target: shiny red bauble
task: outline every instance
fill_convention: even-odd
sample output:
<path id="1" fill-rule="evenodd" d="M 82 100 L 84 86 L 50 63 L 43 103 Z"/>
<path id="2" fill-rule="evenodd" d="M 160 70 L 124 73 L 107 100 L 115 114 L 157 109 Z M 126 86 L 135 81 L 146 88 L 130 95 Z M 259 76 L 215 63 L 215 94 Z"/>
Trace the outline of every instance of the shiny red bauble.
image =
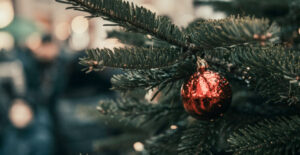
<path id="1" fill-rule="evenodd" d="M 183 85 L 181 89 L 181 94 L 183 102 L 183 105 L 186 111 L 192 116 L 198 119 L 207 120 L 214 119 L 224 115 L 223 114 L 228 108 L 231 102 L 232 96 L 231 86 L 227 80 L 216 72 L 212 71 L 202 68 L 197 72 L 192 75 Z"/>

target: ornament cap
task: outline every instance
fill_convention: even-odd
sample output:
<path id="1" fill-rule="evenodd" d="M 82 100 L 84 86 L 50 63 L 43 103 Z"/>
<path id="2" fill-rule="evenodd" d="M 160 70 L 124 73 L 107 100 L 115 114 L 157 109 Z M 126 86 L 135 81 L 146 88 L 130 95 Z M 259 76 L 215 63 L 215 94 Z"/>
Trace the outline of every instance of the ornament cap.
<path id="1" fill-rule="evenodd" d="M 199 56 L 197 56 L 197 71 L 203 72 L 207 69 L 205 68 L 208 68 L 208 63 L 203 59 Z"/>

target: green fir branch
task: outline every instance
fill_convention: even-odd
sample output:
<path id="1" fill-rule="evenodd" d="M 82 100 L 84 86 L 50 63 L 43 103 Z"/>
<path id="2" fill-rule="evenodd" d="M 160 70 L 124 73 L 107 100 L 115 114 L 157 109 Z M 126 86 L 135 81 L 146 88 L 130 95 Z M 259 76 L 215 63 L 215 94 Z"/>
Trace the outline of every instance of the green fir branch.
<path id="1" fill-rule="evenodd" d="M 279 28 L 274 24 L 270 24 L 268 20 L 245 17 L 234 17 L 234 16 L 219 20 L 203 20 L 194 22 L 194 26 L 187 28 L 183 33 L 178 27 L 173 24 L 169 18 L 161 16 L 156 16 L 156 14 L 142 7 L 135 6 L 134 4 L 121 0 L 56 0 L 59 2 L 70 4 L 74 6 L 68 8 L 87 12 L 91 14 L 91 17 L 102 17 L 130 30 L 135 30 L 144 34 L 150 34 L 157 38 L 184 49 L 188 49 L 191 51 L 199 51 L 203 49 L 212 49 L 218 47 L 231 46 L 249 43 L 259 43 L 264 44 L 270 41 L 273 42 L 278 39 Z"/>
<path id="2" fill-rule="evenodd" d="M 116 38 L 122 43 L 128 45 L 130 45 L 138 47 L 145 47 L 147 41 L 150 41 L 146 36 L 140 33 L 127 32 L 119 31 L 114 30 L 107 33 L 107 38 Z"/>
<path id="3" fill-rule="evenodd" d="M 164 155 L 173 154 L 177 154 L 177 146 L 180 142 L 182 131 L 179 129 L 170 129 L 165 132 L 161 134 L 154 136 L 153 136 L 148 140 L 146 142 L 145 149 L 146 149 L 148 154 L 155 155 L 159 154 Z"/>
<path id="4" fill-rule="evenodd" d="M 194 58 L 186 58 L 186 59 L 171 66 L 170 66 L 163 68 L 159 68 L 147 70 L 143 70 L 127 71 L 124 74 L 114 75 L 112 79 L 111 80 L 113 87 L 112 89 L 121 90 L 128 90 L 138 88 L 145 88 L 150 89 L 158 86 L 161 88 L 165 88 L 168 84 L 176 82 L 184 79 L 190 75 L 196 70 L 196 66 L 193 62 Z"/>
<path id="5" fill-rule="evenodd" d="M 171 45 L 166 42 L 162 41 L 152 37 L 148 35 L 144 35 L 140 33 L 129 32 L 119 31 L 109 31 L 108 34 L 107 38 L 117 38 L 121 43 L 132 46 L 141 47 L 146 47 L 151 48 L 149 47 L 160 48 L 169 48 L 170 46 Z"/>
<path id="6" fill-rule="evenodd" d="M 187 43 L 184 35 L 178 27 L 172 23 L 170 19 L 166 17 L 162 16 L 158 16 L 147 9 L 146 8 L 137 6 L 132 3 L 127 2 L 122 0 L 56 0 L 57 2 L 66 3 L 73 6 L 67 8 L 86 12 L 90 13 L 91 17 L 102 17 L 103 19 L 111 21 L 117 23 L 117 25 L 127 28 L 128 30 L 132 30 L 146 34 L 150 34 L 159 39 L 163 40 L 179 47 L 185 48 L 189 48 L 189 44 Z"/>
<path id="7" fill-rule="evenodd" d="M 179 28 L 172 23 L 169 18 L 161 16 L 157 16 L 153 13 L 145 8 L 136 6 L 127 2 L 120 0 L 56 0 L 60 2 L 68 3 L 73 5 L 72 9 L 84 11 L 90 13 L 92 17 L 104 17 L 104 19 L 112 21 L 130 30 L 134 29 L 145 34 L 151 34 L 157 38 L 179 47 L 193 51 L 198 51 L 202 49 L 206 49 L 254 42 L 276 41 L 277 35 L 279 31 L 278 27 L 273 24 L 270 27 L 269 21 L 264 19 L 258 19 L 247 17 L 242 18 L 240 17 L 231 17 L 219 20 L 202 20 L 192 24 L 195 26 L 186 29 L 186 34 L 182 32 Z M 260 37 L 255 39 L 254 35 L 258 35 Z"/>
<path id="8" fill-rule="evenodd" d="M 289 104 L 294 104 L 299 103 L 300 99 L 300 82 L 297 78 L 300 74 L 300 56 L 299 52 L 286 50 L 281 47 L 276 47 L 272 46 L 267 48 L 241 48 L 236 51 L 232 53 L 232 59 L 234 63 L 246 69 L 245 80 L 248 80 L 251 87 L 254 87 L 256 91 L 264 97 L 268 98 L 269 102 L 274 102 L 278 103 L 282 102 L 286 102 Z"/>
<path id="9" fill-rule="evenodd" d="M 86 57 L 80 58 L 80 64 L 87 67 L 88 70 L 91 65 L 95 71 L 102 70 L 106 67 L 116 68 L 131 69 L 142 69 L 159 68 L 168 66 L 174 64 L 180 56 L 181 52 L 180 50 L 173 48 L 119 48 L 115 48 L 112 50 L 106 48 L 104 49 L 95 49 L 86 51 L 87 55 Z"/>
<path id="10" fill-rule="evenodd" d="M 275 119 L 269 119 L 259 122 L 254 125 L 249 125 L 248 127 L 239 130 L 230 135 L 228 141 L 231 145 L 230 152 L 234 152 L 234 154 L 252 155 L 257 154 L 257 155 L 262 154 L 271 154 L 269 155 L 278 154 L 294 154 L 299 153 L 300 141 L 299 136 L 300 138 L 299 128 L 300 130 L 300 120 L 299 116 L 294 116 L 289 118 L 283 117 Z"/>
<path id="11" fill-rule="evenodd" d="M 249 17 L 239 17 L 231 16 L 225 19 L 217 20 L 210 20 L 198 19 L 191 23 L 186 30 L 186 32 L 189 37 L 189 41 L 197 46 L 199 46 L 203 49 L 213 49 L 219 47 L 231 47 L 239 45 L 248 44 L 259 43 L 263 45 L 270 42 L 274 42 L 279 39 L 278 35 L 280 30 L 275 24 L 271 24 L 267 19 L 260 19 Z"/>
<path id="12" fill-rule="evenodd" d="M 248 86 L 252 88 L 262 96 L 266 98 L 268 103 L 281 103 L 296 104 L 300 102 L 300 81 L 299 77 L 300 73 L 300 55 L 298 51 L 287 50 L 282 47 L 278 46 L 254 47 L 245 46 L 243 47 L 238 47 L 226 49 L 219 49 L 208 51 L 206 53 L 206 57 L 212 66 L 218 65 L 216 68 L 224 68 L 223 71 L 232 71 L 231 68 L 236 67 L 233 74 L 237 74 L 237 78 L 238 77 L 248 83 Z M 214 62 L 215 59 L 224 64 L 220 65 Z M 224 62 L 228 62 L 226 66 Z M 223 69 L 218 69 L 221 71 Z"/>
<path id="13" fill-rule="evenodd" d="M 99 104 L 98 109 L 102 115 L 106 115 L 112 118 L 118 119 L 119 121 L 123 121 L 129 123 L 131 123 L 138 127 L 151 125 L 152 124 L 156 124 L 156 127 L 160 128 L 160 125 L 165 126 L 170 123 L 176 122 L 185 114 L 183 111 L 182 105 L 175 103 L 175 100 L 169 100 L 169 104 L 151 104 L 145 101 L 141 101 L 136 99 L 120 99 L 116 100 L 106 100 L 100 101 L 100 106 Z"/>
<path id="14" fill-rule="evenodd" d="M 217 126 L 218 122 L 194 121 L 190 126 L 185 129 L 187 130 L 182 131 L 182 134 L 180 142 L 177 149 L 179 155 L 185 155 L 194 154 L 198 155 L 202 154 L 206 155 L 212 155 L 213 153 L 214 145 L 215 147 L 218 140 L 217 140 L 216 136 L 219 130 Z"/>

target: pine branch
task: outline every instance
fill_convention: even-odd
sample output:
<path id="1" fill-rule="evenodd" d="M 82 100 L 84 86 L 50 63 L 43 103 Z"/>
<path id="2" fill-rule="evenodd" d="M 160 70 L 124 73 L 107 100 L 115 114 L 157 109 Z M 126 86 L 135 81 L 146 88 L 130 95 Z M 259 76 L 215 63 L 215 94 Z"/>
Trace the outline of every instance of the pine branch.
<path id="1" fill-rule="evenodd" d="M 170 129 L 163 133 L 156 136 L 151 137 L 151 139 L 147 140 L 146 143 L 146 147 L 145 147 L 148 153 L 152 155 L 160 154 L 164 155 L 171 154 L 177 154 L 177 146 L 180 141 L 181 136 L 182 132 L 181 133 L 180 129 L 172 130 Z"/>
<path id="2" fill-rule="evenodd" d="M 237 51 L 232 55 L 232 59 L 235 64 L 242 66 L 246 69 L 248 74 L 247 79 L 255 88 L 261 95 L 269 99 L 270 102 L 286 102 L 290 104 L 294 104 L 299 103 L 300 99 L 300 83 L 298 78 L 297 78 L 300 74 L 300 57 L 299 52 L 293 51 L 288 51 L 281 47 L 270 47 L 265 49 L 254 49 L 248 48 L 248 50 L 244 48 Z"/>
<path id="3" fill-rule="evenodd" d="M 249 17 L 242 18 L 238 17 L 231 17 L 220 20 L 205 20 L 196 24 L 192 28 L 188 28 L 184 33 L 167 18 L 168 17 L 157 16 L 153 13 L 145 8 L 136 6 L 122 0 L 56 0 L 59 2 L 66 3 L 74 6 L 69 8 L 90 13 L 92 17 L 102 17 L 106 20 L 112 21 L 125 28 L 146 34 L 150 34 L 157 38 L 184 49 L 195 52 L 196 51 L 200 51 L 204 49 L 212 49 L 217 47 L 232 46 L 248 43 L 258 42 L 264 45 L 266 43 L 275 41 L 278 39 L 277 34 L 279 31 L 278 27 L 273 24 L 270 26 L 268 20 L 251 18 Z"/>
<path id="4" fill-rule="evenodd" d="M 147 151 L 151 154 L 160 154 L 159 151 L 163 154 L 177 154 L 182 155 L 197 154 L 220 154 L 224 153 L 224 149 L 227 146 L 223 143 L 219 147 L 220 142 L 223 142 L 227 136 L 227 133 L 231 133 L 232 129 L 237 125 L 224 121 L 223 119 L 212 122 L 200 121 L 188 119 L 178 123 L 177 128 L 170 129 L 163 133 L 156 136 L 153 136 L 150 140 L 146 141 L 146 147 Z"/>
<path id="5" fill-rule="evenodd" d="M 102 17 L 103 19 L 111 21 L 116 23 L 120 26 L 127 28 L 127 29 L 152 35 L 171 44 L 184 48 L 189 48 L 189 44 L 184 40 L 186 40 L 184 35 L 178 27 L 173 24 L 169 18 L 161 16 L 158 16 L 150 11 L 142 7 L 137 6 L 132 3 L 127 2 L 122 0 L 56 0 L 57 2 L 66 3 L 73 6 L 66 9 L 72 9 L 87 12 L 91 14 L 90 18 L 91 17 Z"/>
<path id="6" fill-rule="evenodd" d="M 231 46 L 231 47 L 239 45 L 248 44 L 259 43 L 264 46 L 266 44 L 270 42 L 274 42 L 278 40 L 279 28 L 274 24 L 270 25 L 269 21 L 265 19 L 259 19 L 248 17 L 236 17 L 232 16 L 227 18 L 219 20 L 207 20 L 199 19 L 192 23 L 191 22 L 190 26 L 185 30 L 189 37 L 189 41 L 197 46 L 199 46 L 203 49 L 207 50 L 208 49 L 213 49 L 219 47 L 227 47 Z"/>
<path id="7" fill-rule="evenodd" d="M 88 50 L 86 51 L 87 55 L 86 57 L 80 59 L 80 64 L 87 67 L 88 71 L 91 71 L 89 67 L 96 71 L 102 70 L 106 67 L 118 68 L 129 69 L 143 69 L 158 68 L 168 66 L 175 63 L 181 54 L 180 50 L 173 48 L 159 48 L 161 49 L 155 48 L 114 48 L 114 50 L 106 49 L 101 49 Z"/>
<path id="8" fill-rule="evenodd" d="M 104 138 L 98 139 L 100 140 L 93 141 L 93 150 L 95 150 L 98 152 L 103 152 L 109 150 L 116 150 L 120 151 L 121 150 L 125 150 L 132 147 L 133 143 L 139 141 L 141 141 L 148 137 L 148 135 L 144 133 L 140 133 L 134 132 L 136 133 L 125 133 L 121 135 L 115 136 L 111 136 L 108 138 L 102 139 Z"/>
<path id="9" fill-rule="evenodd" d="M 207 51 L 205 55 L 211 55 L 212 60 L 217 60 L 214 58 L 219 58 L 220 62 L 227 62 L 229 66 L 223 65 L 223 67 L 229 67 L 228 71 L 235 71 L 234 75 L 235 74 L 249 84 L 249 86 L 256 91 L 262 96 L 266 98 L 271 103 L 283 103 L 294 104 L 299 103 L 300 99 L 300 77 L 299 79 L 300 71 L 300 55 L 298 51 L 292 51 L 286 50 L 282 47 L 278 46 L 260 47 L 246 47 L 239 47 L 227 49 L 222 49 L 211 51 Z M 238 69 L 233 70 L 232 66 L 238 66 Z M 213 62 L 211 65 L 215 65 Z M 217 67 L 221 67 L 218 64 Z"/>
<path id="10" fill-rule="evenodd" d="M 299 137 L 300 137 L 299 131 L 300 127 L 300 119 L 297 115 L 290 118 L 283 117 L 272 120 L 265 120 L 260 122 L 255 125 L 252 125 L 233 133 L 228 140 L 231 145 L 231 149 L 228 151 L 232 151 L 236 154 L 247 154 L 251 155 L 256 154 L 292 154 L 299 153 L 300 141 Z"/>
<path id="11" fill-rule="evenodd" d="M 159 86 L 162 88 L 166 87 L 168 84 L 173 83 L 177 81 L 179 81 L 187 77 L 194 72 L 195 72 L 195 64 L 192 62 L 196 59 L 192 58 L 187 58 L 183 61 L 177 63 L 171 66 L 163 68 L 159 68 L 147 70 L 128 71 L 123 74 L 113 76 L 112 80 L 111 81 L 113 85 L 113 89 L 122 90 L 128 90 L 138 88 L 145 88 L 150 89 Z"/>
<path id="12" fill-rule="evenodd" d="M 295 48 L 300 47 L 296 44 L 299 44 L 299 37 L 295 39 L 295 32 L 297 32 L 300 25 L 300 8 L 300 4 L 299 0 L 263 0 L 265 1 L 257 0 L 234 0 L 228 1 L 212 0 L 206 1 L 208 0 L 195 0 L 195 3 L 201 5 L 212 5 L 215 10 L 221 11 L 229 15 L 234 15 L 241 14 L 248 16 L 248 15 L 253 16 L 260 18 L 267 18 L 275 22 L 280 26 L 281 30 L 280 34 L 281 42 L 283 42 L 289 46 L 293 46 Z"/>
<path id="13" fill-rule="evenodd" d="M 144 35 L 140 33 L 129 32 L 117 31 L 110 31 L 112 32 L 108 32 L 108 34 L 107 38 L 117 38 L 120 42 L 131 46 L 140 47 L 144 47 L 151 48 L 149 47 L 160 48 L 170 48 L 170 44 L 169 44 L 166 42 L 159 40 L 148 35 Z"/>
<path id="14" fill-rule="evenodd" d="M 98 109 L 103 115 L 107 115 L 120 121 L 124 121 L 128 123 L 131 123 L 138 127 L 145 126 L 152 124 L 156 124 L 156 127 L 160 128 L 160 125 L 165 126 L 173 122 L 177 122 L 182 116 L 184 114 L 183 110 L 182 105 L 175 103 L 175 100 L 169 100 L 169 104 L 150 104 L 145 101 L 141 101 L 134 99 L 120 99 L 115 101 L 113 100 L 100 101 L 100 105 L 99 105 Z"/>
<path id="15" fill-rule="evenodd" d="M 107 33 L 107 38 L 117 38 L 121 43 L 138 47 L 145 47 L 147 41 L 150 41 L 146 36 L 140 33 L 127 32 L 119 31 L 115 31 L 115 30 Z"/>
<path id="16" fill-rule="evenodd" d="M 183 155 L 196 154 L 198 155 L 203 154 L 208 154 L 212 155 L 213 153 L 213 148 L 216 144 L 218 140 L 216 138 L 218 128 L 217 126 L 218 122 L 210 122 L 194 121 L 192 125 L 182 132 L 181 140 L 179 144 L 178 143 L 178 148 L 177 150 L 179 155 Z"/>

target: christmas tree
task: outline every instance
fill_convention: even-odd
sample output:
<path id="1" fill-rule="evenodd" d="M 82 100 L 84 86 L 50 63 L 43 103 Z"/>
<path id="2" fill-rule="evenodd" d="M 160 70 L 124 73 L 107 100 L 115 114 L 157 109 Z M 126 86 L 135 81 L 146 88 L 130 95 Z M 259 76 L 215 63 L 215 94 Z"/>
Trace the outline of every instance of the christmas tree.
<path id="1" fill-rule="evenodd" d="M 128 46 L 123 48 L 107 49 L 88 49 L 86 57 L 80 59 L 80 64 L 86 67 L 86 72 L 99 71 L 105 68 L 119 68 L 123 70 L 122 74 L 116 75 L 111 79 L 112 89 L 121 93 L 119 99 L 101 101 L 98 109 L 102 114 L 137 127 L 144 131 L 143 142 L 145 149 L 142 153 L 149 154 L 296 154 L 300 152 L 300 135 L 298 131 L 300 127 L 299 107 L 300 93 L 300 54 L 299 50 L 300 16 L 300 0 L 281 1 L 277 0 L 261 1 L 257 0 L 207 1 L 195 0 L 195 5 L 208 4 L 213 5 L 214 9 L 224 11 L 232 15 L 224 19 L 216 20 L 197 19 L 184 28 L 174 25 L 168 17 L 159 16 L 145 8 L 122 0 L 56 0 L 59 2 L 69 4 L 68 8 L 89 13 L 88 18 L 100 17 L 113 23 L 106 26 L 122 26 L 125 31 L 112 31 L 109 36 L 115 36 Z M 137 138 L 132 134 L 132 139 Z"/>

